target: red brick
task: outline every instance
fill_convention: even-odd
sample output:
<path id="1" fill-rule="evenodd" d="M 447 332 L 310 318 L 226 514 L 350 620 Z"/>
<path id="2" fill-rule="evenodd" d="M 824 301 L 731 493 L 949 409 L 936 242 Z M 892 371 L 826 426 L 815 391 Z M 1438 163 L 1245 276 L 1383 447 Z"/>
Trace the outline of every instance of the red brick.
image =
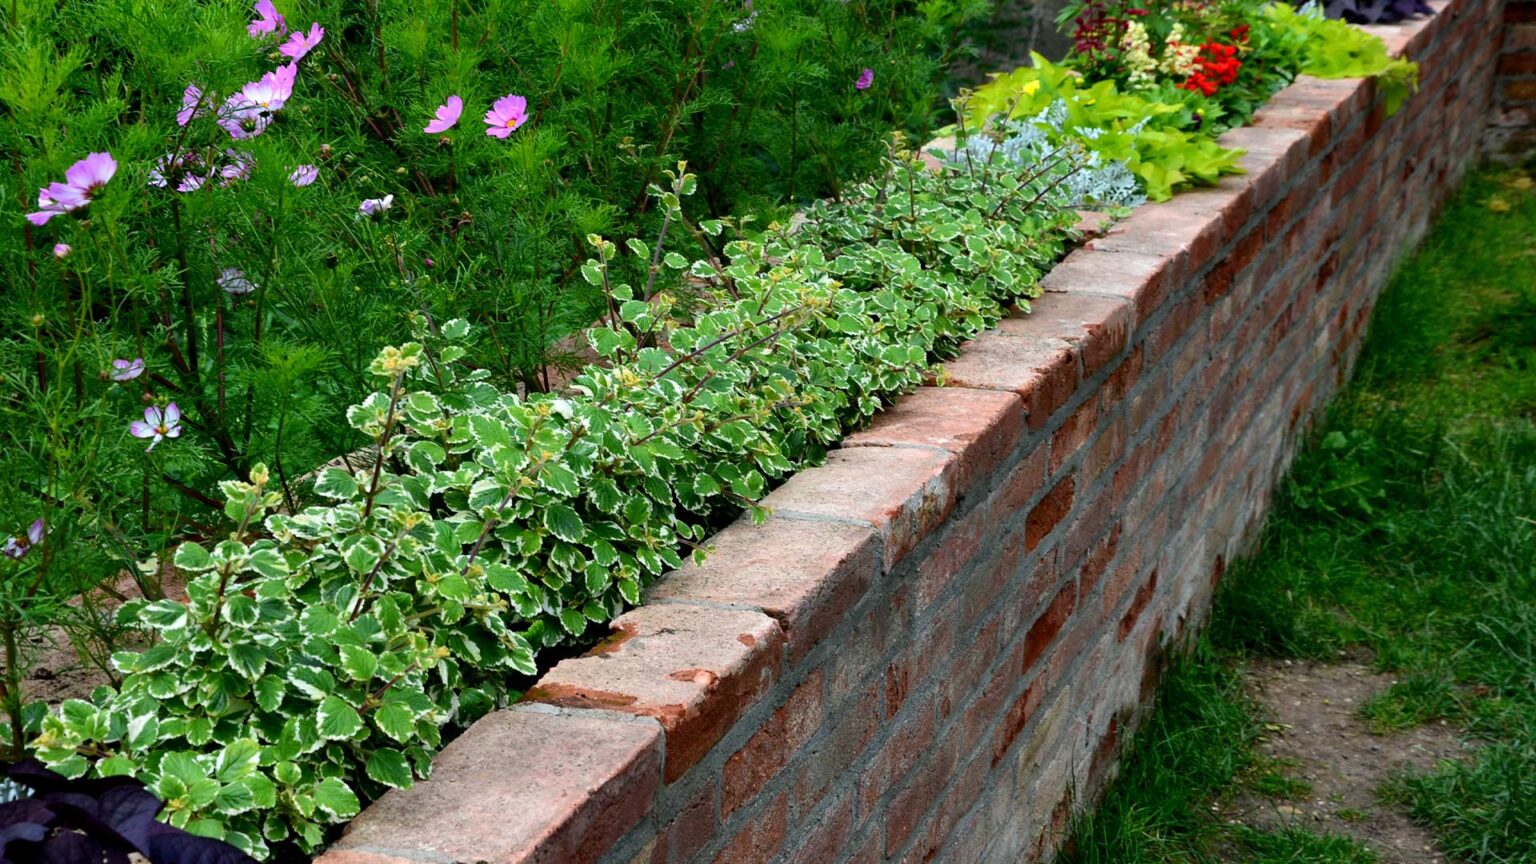
<path id="1" fill-rule="evenodd" d="M 825 678 L 823 669 L 816 669 L 789 697 L 764 726 L 741 749 L 726 760 L 721 784 L 722 814 L 726 818 L 756 797 L 764 785 L 781 771 L 791 758 L 820 728 L 825 717 Z"/>
<path id="2" fill-rule="evenodd" d="M 1084 561 L 1079 576 L 1079 594 L 1083 597 L 1090 596 L 1118 551 L 1121 525 L 1116 522 L 1107 535 L 1101 539 Z M 1115 496 L 1116 500 L 1123 500 L 1119 496 Z"/>
<path id="3" fill-rule="evenodd" d="M 515 708 L 488 714 L 436 756 L 431 778 L 404 790 L 391 790 L 359 815 L 324 860 L 328 864 L 386 864 L 380 859 L 359 860 L 351 854 L 366 852 L 415 860 L 498 861 L 561 864 L 596 861 L 650 811 L 661 782 L 662 730 L 653 722 L 618 719 L 584 712 L 558 713 Z"/>
<path id="4" fill-rule="evenodd" d="M 1003 717 L 994 740 L 991 757 L 991 767 L 996 767 L 1033 716 L 1041 701 L 1042 691 L 1041 682 L 1037 679 L 1012 701 Z"/>
<path id="5" fill-rule="evenodd" d="M 1146 580 L 1138 588 L 1129 606 L 1121 619 L 1117 628 L 1117 639 L 1123 642 L 1134 628 L 1138 619 L 1145 609 L 1156 591 L 1158 578 L 1158 571 L 1154 568 L 1149 574 Z"/>
<path id="6" fill-rule="evenodd" d="M 1029 552 L 1035 550 L 1043 539 L 1062 521 L 1071 509 L 1075 486 L 1075 476 L 1070 474 L 1058 482 L 1052 489 L 1029 513 L 1026 523 L 1026 546 Z"/>
<path id="7" fill-rule="evenodd" d="M 788 830 L 786 797 L 781 794 L 743 825 L 735 836 L 714 859 L 716 864 L 765 864 L 776 856 L 782 847 Z"/>
<path id="8" fill-rule="evenodd" d="M 823 465 L 796 473 L 763 501 L 764 506 L 780 516 L 806 516 L 857 521 L 872 526 L 881 539 L 884 569 L 888 572 L 948 515 L 956 497 L 953 480 L 957 458 L 953 454 L 918 448 L 875 447 L 852 447 L 834 451 Z"/>
<path id="9" fill-rule="evenodd" d="M 379 854 L 372 852 L 331 849 L 315 859 L 315 864 L 419 864 L 411 859 L 398 857 L 386 854 Z"/>
<path id="10" fill-rule="evenodd" d="M 783 647 L 783 631 L 774 619 L 756 612 L 677 605 L 649 605 L 631 611 L 612 622 L 619 639 L 607 642 L 586 656 L 561 661 L 525 694 L 524 700 L 578 708 L 598 708 L 657 718 L 666 734 L 666 782 L 673 782 L 707 753 L 740 716 L 765 696 L 777 678 Z"/>
<path id="11" fill-rule="evenodd" d="M 981 554 L 983 538 L 987 531 L 995 527 L 990 508 L 980 505 L 958 520 L 952 519 L 942 540 L 918 562 L 918 577 L 914 598 L 914 614 L 920 614 L 939 599 L 953 578 L 976 561 Z"/>
<path id="12" fill-rule="evenodd" d="M 1062 340 L 1077 347 L 1083 363 L 1082 377 L 1091 378 L 1121 354 L 1127 345 L 1132 324 L 1129 303 L 1123 298 L 1067 289 L 1064 293 L 1049 293 L 1038 301 L 1029 316 L 1008 319 L 1002 326 L 1009 335 Z"/>
<path id="13" fill-rule="evenodd" d="M 1076 409 L 1056 431 L 1052 437 L 1050 471 L 1055 474 L 1087 441 L 1095 429 L 1098 411 L 1098 397 L 1091 396 Z"/>
<path id="14" fill-rule="evenodd" d="M 1023 401 L 1015 394 L 988 390 L 924 387 L 904 396 L 877 416 L 869 428 L 851 435 L 844 442 L 844 447 L 865 446 L 919 445 L 945 450 L 960 458 L 955 483 L 957 494 L 964 495 L 973 483 L 983 480 L 1011 454 L 1025 430 Z"/>
<path id="15" fill-rule="evenodd" d="M 1223 242 L 1220 223 L 1205 212 L 1198 212 L 1179 203 L 1179 195 L 1170 201 L 1145 204 L 1100 237 L 1085 244 L 1088 249 L 1152 256 L 1169 261 L 1167 268 L 1171 278 L 1182 281 L 1205 266 Z"/>
<path id="16" fill-rule="evenodd" d="M 843 707 L 841 714 L 833 718 L 826 733 L 811 740 L 802 752 L 795 787 L 796 813 L 809 813 L 820 802 L 830 786 L 852 766 L 874 738 L 881 725 L 881 701 L 872 689 Z"/>
<path id="17" fill-rule="evenodd" d="M 886 808 L 886 857 L 894 855 L 921 824 L 923 816 L 932 809 L 941 792 L 948 784 L 955 770 L 956 758 L 954 748 L 959 739 L 949 738 L 933 751 L 928 762 L 913 773 L 908 784 L 893 794 Z"/>
<path id="18" fill-rule="evenodd" d="M 1057 636 L 1075 608 L 1076 598 L 1076 585 L 1069 579 L 1061 588 L 1049 606 L 1031 626 L 1026 637 L 1022 671 L 1026 672 L 1033 667 Z"/>
<path id="19" fill-rule="evenodd" d="M 798 828 L 796 833 L 806 836 L 804 841 L 788 860 L 788 864 L 824 864 L 838 859 L 839 854 L 849 841 L 853 818 L 853 800 L 851 795 L 838 799 L 827 812 L 811 825 Z"/>
<path id="20" fill-rule="evenodd" d="M 876 811 L 880 801 L 893 788 L 901 784 L 919 761 L 925 757 L 932 748 L 936 731 L 934 711 L 922 710 L 897 725 L 883 729 L 885 742 L 859 776 L 856 786 L 858 794 L 859 812 L 865 816 Z"/>
<path id="21" fill-rule="evenodd" d="M 1499 58 L 1498 71 L 1499 75 L 1521 75 L 1536 74 L 1536 53 L 1523 53 L 1519 54 L 1505 54 Z"/>
<path id="22" fill-rule="evenodd" d="M 1021 510 L 1043 488 L 1046 476 L 1047 447 L 1037 446 L 1017 465 L 1011 469 L 988 504 L 988 508 L 997 522 L 1004 523 Z"/>
<path id="23" fill-rule="evenodd" d="M 653 845 L 649 864 L 667 864 L 692 861 L 715 837 L 722 825 L 715 785 L 708 784 L 688 803 L 674 819 L 661 829 Z"/>
<path id="24" fill-rule="evenodd" d="M 1047 294 L 1046 301 L 1055 293 L 1097 295 L 1122 298 L 1133 306 L 1135 322 L 1147 321 L 1167 296 L 1178 273 L 1178 258 L 1171 254 L 1146 255 L 1133 252 L 1111 251 L 1112 243 L 1106 239 L 1072 252 L 1041 279 L 1040 286 Z"/>
<path id="25" fill-rule="evenodd" d="M 788 663 L 796 665 L 839 624 L 848 609 L 855 607 L 881 570 L 874 529 L 858 525 L 773 518 L 757 525 L 744 516 L 709 540 L 710 553 L 702 564 L 689 562 L 653 585 L 646 593 L 646 603 L 695 603 L 728 605 L 758 609 L 780 622 L 789 644 Z"/>
<path id="26" fill-rule="evenodd" d="M 1013 319 L 1009 319 L 963 346 L 959 356 L 943 364 L 943 374 L 947 385 L 966 388 L 1011 391 L 1024 398 L 1029 429 L 1037 430 L 1043 427 L 1057 409 L 1067 402 L 1080 380 L 1079 357 L 1073 345 L 1063 340 L 1014 335 Z"/>

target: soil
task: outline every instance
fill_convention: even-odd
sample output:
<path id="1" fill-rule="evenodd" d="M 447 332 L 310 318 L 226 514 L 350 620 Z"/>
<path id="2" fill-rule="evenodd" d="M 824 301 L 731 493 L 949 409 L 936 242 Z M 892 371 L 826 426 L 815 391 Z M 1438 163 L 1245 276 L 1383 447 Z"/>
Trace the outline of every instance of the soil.
<path id="1" fill-rule="evenodd" d="M 1364 663 L 1313 664 L 1288 661 L 1260 661 L 1250 668 L 1250 694 L 1262 705 L 1267 721 L 1259 752 L 1292 767 L 1291 776 L 1310 785 L 1310 792 L 1298 800 L 1282 801 L 1255 795 L 1242 796 L 1228 805 L 1227 819 L 1265 829 L 1297 827 L 1316 833 L 1347 836 L 1373 849 L 1384 864 L 1445 864 L 1448 859 L 1429 834 L 1398 809 L 1381 801 L 1375 792 L 1385 781 L 1402 772 L 1432 772 L 1441 761 L 1467 759 L 1471 745 L 1464 743 L 1455 727 L 1442 723 L 1425 725 L 1389 734 L 1373 734 L 1360 712 L 1361 706 L 1393 684 L 1392 675 L 1375 673 Z"/>

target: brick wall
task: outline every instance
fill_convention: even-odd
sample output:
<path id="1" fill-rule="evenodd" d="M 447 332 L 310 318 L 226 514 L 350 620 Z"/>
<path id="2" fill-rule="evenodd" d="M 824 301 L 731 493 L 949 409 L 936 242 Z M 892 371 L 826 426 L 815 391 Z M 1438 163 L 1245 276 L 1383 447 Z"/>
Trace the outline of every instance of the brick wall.
<path id="1" fill-rule="evenodd" d="M 1423 61 L 1423 88 L 1396 117 L 1386 118 L 1369 83 L 1302 79 L 1228 140 L 1246 149 L 1246 175 L 1138 211 L 1058 264 L 1031 316 L 1012 318 L 968 346 L 937 385 L 907 396 L 817 468 L 797 474 L 767 499 L 774 513 L 762 526 L 739 522 L 717 535 L 713 557 L 662 580 L 590 655 L 558 663 L 520 705 L 482 720 L 440 754 L 432 779 L 374 803 L 323 861 L 327 864 L 482 861 L 635 864 L 868 864 L 881 861 L 1020 862 L 1048 853 L 1069 817 L 1112 774 L 1115 756 L 1157 679 L 1160 652 L 1199 624 L 1226 563 L 1244 550 L 1307 423 L 1345 378 L 1376 297 L 1396 258 L 1419 237 L 1478 149 L 1497 56 L 1498 0 L 1453 0 L 1436 18 L 1379 31 L 1395 48 Z"/>
<path id="2" fill-rule="evenodd" d="M 1506 0 L 1504 8 L 1504 26 L 1502 46 L 1494 88 L 1494 103 L 1484 145 L 1493 158 L 1505 161 L 1536 157 L 1536 0 Z"/>

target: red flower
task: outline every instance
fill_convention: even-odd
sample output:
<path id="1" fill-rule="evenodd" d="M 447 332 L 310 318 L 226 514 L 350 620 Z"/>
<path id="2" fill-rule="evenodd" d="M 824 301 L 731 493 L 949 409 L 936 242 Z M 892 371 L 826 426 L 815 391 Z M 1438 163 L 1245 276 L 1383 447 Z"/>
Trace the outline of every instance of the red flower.
<path id="1" fill-rule="evenodd" d="M 1197 62 L 1199 69 L 1180 87 L 1195 92 L 1200 92 L 1208 97 L 1214 95 L 1220 86 L 1233 83 L 1237 79 L 1242 63 L 1237 56 L 1237 47 L 1213 42 L 1208 42 L 1201 46 Z"/>
<path id="2" fill-rule="evenodd" d="M 1194 92 L 1199 92 L 1208 97 L 1212 96 L 1217 92 L 1218 86 L 1216 82 L 1212 81 L 1201 72 L 1196 72 L 1179 87 Z"/>
<path id="3" fill-rule="evenodd" d="M 1246 42 L 1249 34 L 1250 28 L 1248 24 L 1242 24 L 1235 27 L 1231 30 L 1229 35 L 1234 39 L 1240 42 Z"/>

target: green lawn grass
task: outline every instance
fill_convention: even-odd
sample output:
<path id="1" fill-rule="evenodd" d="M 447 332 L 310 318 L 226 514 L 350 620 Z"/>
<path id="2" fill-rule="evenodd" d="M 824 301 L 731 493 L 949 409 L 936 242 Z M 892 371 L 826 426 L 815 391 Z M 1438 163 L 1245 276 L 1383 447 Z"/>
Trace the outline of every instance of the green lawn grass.
<path id="1" fill-rule="evenodd" d="M 1366 646 L 1399 683 L 1362 709 L 1380 731 L 1445 718 L 1484 743 L 1473 761 L 1429 776 L 1405 777 L 1381 791 L 1430 826 L 1454 860 L 1479 863 L 1536 862 L 1536 192 L 1520 172 L 1489 169 L 1474 173 L 1416 254 L 1403 262 L 1382 297 L 1353 383 L 1339 396 L 1298 460 L 1255 551 L 1228 574 L 1204 642 L 1171 672 L 1153 716 L 1134 740 L 1121 776 L 1096 813 L 1077 824 L 1062 862 L 1282 861 L 1351 864 L 1375 859 L 1352 842 L 1297 832 L 1270 834 L 1220 824 L 1210 804 L 1237 787 L 1259 792 L 1279 784 L 1253 754 L 1256 718 L 1241 689 L 1241 660 L 1256 655 L 1327 659 L 1350 647 Z"/>

